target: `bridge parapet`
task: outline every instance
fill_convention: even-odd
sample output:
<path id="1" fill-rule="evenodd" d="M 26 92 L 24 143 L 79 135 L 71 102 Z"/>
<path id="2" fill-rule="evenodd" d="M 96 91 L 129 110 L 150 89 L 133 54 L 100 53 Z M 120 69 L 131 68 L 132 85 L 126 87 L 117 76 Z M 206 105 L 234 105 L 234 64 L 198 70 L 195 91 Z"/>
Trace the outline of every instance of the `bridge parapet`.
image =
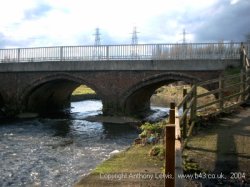
<path id="1" fill-rule="evenodd" d="M 225 59 L 221 60 L 131 60 L 124 62 L 124 60 L 108 61 L 87 61 L 81 62 L 77 61 L 67 62 L 60 62 L 59 64 L 52 61 L 48 62 L 38 63 L 30 63 L 32 62 L 24 63 L 0 63 L 0 72 L 38 72 L 69 71 L 73 72 L 82 71 L 217 71 L 226 69 L 228 67 L 236 67 L 241 66 L 241 61 L 234 59 Z"/>
<path id="2" fill-rule="evenodd" d="M 125 45 L 106 45 L 90 46 L 92 45 L 84 46 L 64 46 L 46 47 L 24 48 L 4 49 L 0 49 L 0 62 L 6 63 L 7 62 L 34 62 L 57 61 L 99 61 L 122 60 L 183 60 L 214 59 L 240 59 L 240 52 L 241 43 L 187 43 L 183 44 L 147 44 Z M 244 44 L 247 48 L 247 52 L 250 57 L 250 44 Z"/>

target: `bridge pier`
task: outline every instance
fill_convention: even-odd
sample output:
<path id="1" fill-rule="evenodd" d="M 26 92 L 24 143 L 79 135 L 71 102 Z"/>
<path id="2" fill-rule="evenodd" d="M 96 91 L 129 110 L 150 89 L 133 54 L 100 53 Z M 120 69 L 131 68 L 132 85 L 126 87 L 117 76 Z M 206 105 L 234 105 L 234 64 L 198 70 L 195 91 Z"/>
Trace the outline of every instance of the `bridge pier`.
<path id="1" fill-rule="evenodd" d="M 104 100 L 103 105 L 103 115 L 110 116 L 144 116 L 144 114 L 150 111 L 150 103 L 149 101 L 142 103 L 138 102 L 132 103 L 128 103 L 125 105 L 124 105 L 120 102 L 111 102 L 109 101 L 105 102 Z"/>
<path id="2" fill-rule="evenodd" d="M 102 103 L 103 103 L 103 107 L 102 112 L 103 110 L 103 115 L 110 116 L 118 116 L 122 115 L 122 110 L 119 105 L 119 103 L 114 101 L 110 101 L 107 99 L 108 100 L 103 100 Z"/>
<path id="3" fill-rule="evenodd" d="M 16 116 L 21 113 L 23 108 L 20 102 L 14 98 L 12 99 L 5 99 L 4 103 L 0 106 L 1 111 L 0 112 L 1 118 L 1 116 L 10 117 Z"/>

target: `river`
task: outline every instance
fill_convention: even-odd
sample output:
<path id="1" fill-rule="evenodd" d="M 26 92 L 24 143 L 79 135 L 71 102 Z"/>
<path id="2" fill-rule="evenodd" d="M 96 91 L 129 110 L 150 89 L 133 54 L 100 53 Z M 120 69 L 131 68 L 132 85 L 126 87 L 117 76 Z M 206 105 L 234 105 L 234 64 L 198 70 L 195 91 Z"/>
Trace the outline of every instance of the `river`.
<path id="1" fill-rule="evenodd" d="M 96 122 L 90 122 L 84 119 L 89 116 L 102 115 L 102 105 L 101 101 L 84 101 L 71 103 L 71 109 L 69 115 L 61 116 L 55 116 L 48 118 L 21 119 L 15 120 L 0 121 L 0 186 L 5 187 L 30 186 L 67 187 L 71 186 L 83 176 L 87 174 L 105 159 L 109 158 L 111 152 L 115 150 L 124 150 L 129 146 L 138 135 L 138 131 L 133 127 L 127 124 L 116 124 Z M 155 118 L 165 114 L 167 110 L 159 108 L 154 108 L 157 112 L 152 115 L 149 119 Z"/>

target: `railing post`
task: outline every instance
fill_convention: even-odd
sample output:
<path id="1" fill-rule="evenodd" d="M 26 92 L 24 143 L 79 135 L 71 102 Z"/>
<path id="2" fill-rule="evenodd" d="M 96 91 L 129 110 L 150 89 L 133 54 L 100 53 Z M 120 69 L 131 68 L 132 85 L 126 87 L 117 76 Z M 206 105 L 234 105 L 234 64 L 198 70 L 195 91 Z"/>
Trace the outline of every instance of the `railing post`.
<path id="1" fill-rule="evenodd" d="M 20 62 L 20 50 L 22 49 L 18 48 L 17 51 L 17 62 Z"/>
<path id="2" fill-rule="evenodd" d="M 109 46 L 107 44 L 106 49 L 106 59 L 109 60 Z"/>
<path id="3" fill-rule="evenodd" d="M 196 120 L 196 114 L 197 100 L 197 84 L 194 84 L 194 88 L 195 86 L 193 93 L 192 94 L 192 98 L 194 98 L 194 101 L 191 107 L 191 112 L 190 117 L 191 123 Z"/>
<path id="4" fill-rule="evenodd" d="M 186 137 L 187 130 L 186 132 L 187 128 L 187 116 L 185 116 L 187 115 L 183 116 L 183 123 L 182 121 L 183 124 L 182 125 L 183 129 L 182 132 L 183 130 L 182 135 L 183 139 L 187 138 Z M 183 105 L 183 113 L 187 108 L 187 102 L 184 102 Z M 183 90 L 183 99 L 187 94 L 187 90 L 185 87 Z"/>
<path id="5" fill-rule="evenodd" d="M 218 97 L 219 101 L 219 110 L 222 111 L 224 107 L 224 101 L 223 97 L 224 93 L 223 95 L 224 87 L 224 78 L 221 74 L 219 77 L 219 99 Z"/>
<path id="6" fill-rule="evenodd" d="M 61 46 L 60 49 L 60 61 L 63 61 L 63 55 L 64 57 L 63 52 L 63 46 Z"/>
<path id="7" fill-rule="evenodd" d="M 173 103 L 171 103 L 170 108 L 169 125 L 166 125 L 165 132 L 165 140 L 166 144 L 165 155 L 165 187 L 174 187 L 175 185 L 175 104 Z"/>

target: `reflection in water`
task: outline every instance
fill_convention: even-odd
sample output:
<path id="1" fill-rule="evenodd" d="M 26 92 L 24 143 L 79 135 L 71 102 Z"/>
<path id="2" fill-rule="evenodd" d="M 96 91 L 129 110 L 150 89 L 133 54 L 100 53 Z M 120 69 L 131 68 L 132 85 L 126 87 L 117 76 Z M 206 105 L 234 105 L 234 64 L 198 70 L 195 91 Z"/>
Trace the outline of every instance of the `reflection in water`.
<path id="1" fill-rule="evenodd" d="M 135 127 L 129 124 L 119 124 L 103 123 L 103 135 L 104 135 L 106 139 L 118 138 L 123 136 L 127 134 L 129 134 L 134 131 L 135 131 Z"/>
<path id="2" fill-rule="evenodd" d="M 53 136 L 66 137 L 68 136 L 66 135 L 69 135 L 71 129 L 70 126 L 72 125 L 72 121 L 66 120 L 52 120 L 54 121 L 47 120 L 48 125 L 46 126 L 50 129 L 55 132 Z"/>

